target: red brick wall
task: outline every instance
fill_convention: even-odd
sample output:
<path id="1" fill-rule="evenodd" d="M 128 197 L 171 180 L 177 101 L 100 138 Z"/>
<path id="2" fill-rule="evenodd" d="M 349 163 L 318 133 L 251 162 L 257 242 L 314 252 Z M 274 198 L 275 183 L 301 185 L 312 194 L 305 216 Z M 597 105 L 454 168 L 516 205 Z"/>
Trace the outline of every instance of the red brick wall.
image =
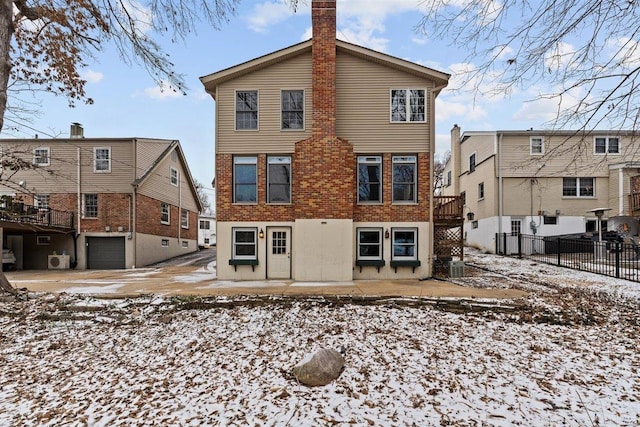
<path id="1" fill-rule="evenodd" d="M 98 214 L 97 218 L 81 218 L 80 232 L 104 232 L 106 225 L 110 227 L 112 231 L 116 231 L 119 226 L 123 228 L 124 231 L 128 231 L 129 223 L 129 207 L 130 195 L 127 193 L 98 193 Z M 62 193 L 58 194 L 50 194 L 50 198 L 49 205 L 51 209 L 73 212 L 75 217 L 74 224 L 77 225 L 78 205 L 77 195 L 72 193 Z"/>
<path id="2" fill-rule="evenodd" d="M 418 202 L 416 205 L 396 204 L 392 204 L 392 158 L 394 154 L 387 153 L 383 155 L 383 203 L 378 205 L 355 205 L 354 221 L 361 222 L 369 221 L 402 222 L 429 221 L 430 180 L 429 153 L 418 153 L 418 162 L 417 166 L 418 176 L 418 190 L 417 198 Z M 354 193 L 358 190 L 354 187 Z"/>
<path id="3" fill-rule="evenodd" d="M 289 222 L 294 220 L 293 209 L 293 205 L 271 205 L 266 203 L 267 192 L 266 185 L 267 166 L 266 163 L 266 154 L 258 155 L 258 173 L 257 194 L 258 204 L 233 204 L 233 156 L 228 154 L 216 154 L 216 216 L 218 221 L 285 221 Z M 295 170 L 295 165 L 291 165 Z"/>
<path id="4" fill-rule="evenodd" d="M 170 224 L 161 224 L 161 201 L 142 195 L 137 195 L 137 202 L 136 230 L 141 233 L 176 238 L 180 237 L 186 239 L 197 239 L 197 235 L 198 219 L 197 212 L 190 211 L 189 216 L 189 229 L 181 228 L 181 215 L 179 207 L 174 205 L 170 205 Z"/>
<path id="5" fill-rule="evenodd" d="M 330 219 L 352 219 L 355 199 L 355 158 L 352 145 L 346 141 L 337 138 L 333 139 L 328 137 L 321 140 L 317 140 L 313 138 L 296 143 L 296 150 L 293 161 L 293 198 L 295 205 L 295 217 L 299 219 L 325 218 Z"/>

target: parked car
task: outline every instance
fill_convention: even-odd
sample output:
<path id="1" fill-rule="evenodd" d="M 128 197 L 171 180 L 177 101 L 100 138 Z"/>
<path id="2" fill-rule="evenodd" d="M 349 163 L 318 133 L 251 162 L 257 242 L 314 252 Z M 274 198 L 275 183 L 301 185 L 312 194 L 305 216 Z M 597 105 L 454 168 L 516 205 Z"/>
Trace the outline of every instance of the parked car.
<path id="1" fill-rule="evenodd" d="M 15 270 L 15 266 L 16 258 L 13 252 L 9 249 L 3 248 L 2 261 L 2 270 L 5 271 L 11 270 Z"/>

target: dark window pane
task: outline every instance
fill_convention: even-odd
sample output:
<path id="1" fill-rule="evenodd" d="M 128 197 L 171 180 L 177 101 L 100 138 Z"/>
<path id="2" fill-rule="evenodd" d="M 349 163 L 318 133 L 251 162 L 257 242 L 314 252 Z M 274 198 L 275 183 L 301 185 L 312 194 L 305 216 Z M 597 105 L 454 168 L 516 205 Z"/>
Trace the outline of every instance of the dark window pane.
<path id="1" fill-rule="evenodd" d="M 396 122 L 399 121 L 406 121 L 406 90 L 391 90 L 391 111 L 392 121 Z"/>
<path id="2" fill-rule="evenodd" d="M 236 242 L 241 243 L 253 243 L 255 240 L 255 232 L 251 231 L 236 231 Z"/>
<path id="3" fill-rule="evenodd" d="M 255 245 L 251 244 L 253 245 L 236 245 L 236 255 L 241 256 L 254 256 L 255 254 Z"/>

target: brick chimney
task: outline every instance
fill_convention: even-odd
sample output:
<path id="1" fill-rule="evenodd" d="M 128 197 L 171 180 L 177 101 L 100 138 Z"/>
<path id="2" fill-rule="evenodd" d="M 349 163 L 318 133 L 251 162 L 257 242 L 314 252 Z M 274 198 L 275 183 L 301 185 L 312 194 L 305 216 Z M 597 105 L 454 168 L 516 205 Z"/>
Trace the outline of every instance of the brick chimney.
<path id="1" fill-rule="evenodd" d="M 313 28 L 312 51 L 312 134 L 310 138 L 296 143 L 293 168 L 294 180 L 294 214 L 296 219 L 352 219 L 355 194 L 355 158 L 352 145 L 348 142 L 337 137 L 336 126 L 336 0 L 312 0 L 312 22 Z"/>
<path id="2" fill-rule="evenodd" d="M 327 138 L 336 139 L 336 125 L 335 121 L 336 113 L 336 0 L 312 0 L 312 86 L 313 126 L 312 131 L 314 140 L 322 140 Z"/>

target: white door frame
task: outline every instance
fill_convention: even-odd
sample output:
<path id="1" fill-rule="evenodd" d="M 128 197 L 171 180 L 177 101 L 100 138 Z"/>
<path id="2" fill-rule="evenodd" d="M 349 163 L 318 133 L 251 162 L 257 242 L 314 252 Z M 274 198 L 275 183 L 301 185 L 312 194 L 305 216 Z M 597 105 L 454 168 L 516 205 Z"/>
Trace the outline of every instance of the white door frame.
<path id="1" fill-rule="evenodd" d="M 292 275 L 292 226 L 271 226 L 266 228 L 266 265 L 266 279 L 291 279 Z M 272 252 L 272 232 L 276 231 L 287 231 L 286 245 L 287 245 L 285 254 L 274 255 Z M 276 271 L 272 271 L 271 267 L 278 264 L 275 263 L 285 262 L 284 256 L 286 258 L 287 272 L 280 274 Z M 280 260 L 276 260 L 272 257 L 283 257 Z"/>

